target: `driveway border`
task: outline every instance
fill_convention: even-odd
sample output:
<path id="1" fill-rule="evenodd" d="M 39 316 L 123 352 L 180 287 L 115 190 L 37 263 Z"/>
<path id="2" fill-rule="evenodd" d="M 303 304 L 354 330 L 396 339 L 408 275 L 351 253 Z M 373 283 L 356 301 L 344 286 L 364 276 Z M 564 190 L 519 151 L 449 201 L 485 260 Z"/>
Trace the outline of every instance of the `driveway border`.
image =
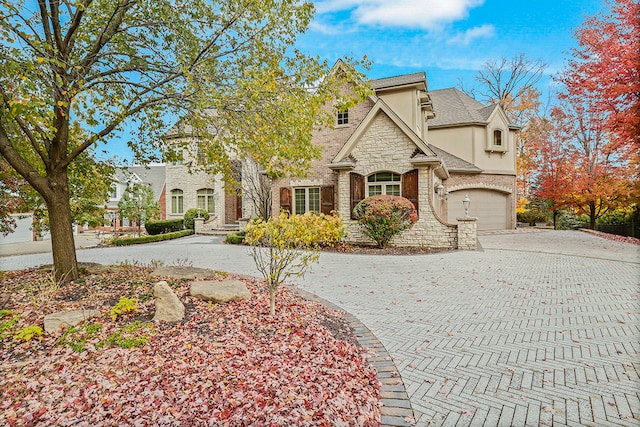
<path id="1" fill-rule="evenodd" d="M 291 288 L 307 300 L 313 301 L 344 314 L 345 321 L 352 329 L 356 339 L 361 347 L 371 351 L 375 355 L 367 358 L 367 362 L 377 371 L 377 377 L 381 384 L 381 426 L 386 427 L 410 427 L 415 425 L 415 415 L 404 384 L 398 370 L 391 357 L 384 346 L 372 332 L 357 318 L 337 305 L 310 292 L 293 287 Z"/>

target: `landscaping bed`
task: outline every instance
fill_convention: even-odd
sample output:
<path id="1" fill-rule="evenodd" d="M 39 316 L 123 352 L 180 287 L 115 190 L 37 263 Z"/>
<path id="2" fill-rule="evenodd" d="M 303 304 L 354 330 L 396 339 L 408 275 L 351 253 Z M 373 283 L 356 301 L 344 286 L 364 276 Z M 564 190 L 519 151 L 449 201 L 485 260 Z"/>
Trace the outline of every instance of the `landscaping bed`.
<path id="1" fill-rule="evenodd" d="M 145 425 L 318 426 L 351 425 L 374 426 L 380 423 L 380 387 L 375 370 L 368 365 L 365 350 L 357 346 L 340 313 L 304 299 L 286 286 L 277 292 L 277 315 L 270 317 L 268 295 L 259 280 L 217 272 L 207 280 L 234 278 L 243 280 L 253 295 L 252 299 L 226 304 L 208 303 L 190 296 L 188 279 L 150 278 L 150 268 L 131 266 L 105 268 L 98 274 L 86 274 L 79 280 L 58 286 L 47 271 L 0 272 L 0 310 L 0 425 Z M 151 322 L 154 310 L 153 284 L 161 279 L 167 282 L 186 307 L 185 320 L 173 324 Z M 55 311 L 97 309 L 100 314 L 77 326 L 38 337 L 19 332 L 43 324 L 44 316 Z M 113 309 L 123 297 L 137 300 L 138 309 L 114 313 Z"/>

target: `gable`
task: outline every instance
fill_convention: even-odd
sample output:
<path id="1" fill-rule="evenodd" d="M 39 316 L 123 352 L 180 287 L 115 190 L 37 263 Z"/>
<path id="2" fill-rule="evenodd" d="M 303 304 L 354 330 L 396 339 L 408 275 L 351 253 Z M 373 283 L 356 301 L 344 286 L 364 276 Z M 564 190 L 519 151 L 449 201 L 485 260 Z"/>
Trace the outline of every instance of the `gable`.
<path id="1" fill-rule="evenodd" d="M 341 164 L 349 161 L 350 156 L 366 134 L 368 143 L 375 139 L 381 150 L 392 149 L 400 149 L 400 147 L 394 147 L 393 144 L 399 141 L 404 141 L 409 144 L 410 150 L 410 157 L 415 153 L 422 154 L 429 157 L 436 157 L 436 155 L 421 138 L 412 131 L 393 111 L 382 99 L 378 99 L 373 107 L 362 122 L 341 148 L 332 161 L 333 164 Z M 375 124 L 374 136 L 371 134 L 371 127 Z"/>

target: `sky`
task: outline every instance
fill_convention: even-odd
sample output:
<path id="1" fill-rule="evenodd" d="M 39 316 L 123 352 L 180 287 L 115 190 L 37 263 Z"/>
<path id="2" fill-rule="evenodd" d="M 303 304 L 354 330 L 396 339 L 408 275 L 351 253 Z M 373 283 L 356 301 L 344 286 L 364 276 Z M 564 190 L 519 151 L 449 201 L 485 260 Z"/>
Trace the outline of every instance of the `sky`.
<path id="1" fill-rule="evenodd" d="M 369 70 L 362 70 L 371 79 L 388 77 L 416 72 L 426 72 L 429 90 L 455 87 L 469 89 L 475 87 L 474 74 L 488 61 L 514 57 L 521 54 L 532 60 L 541 60 L 548 64 L 546 75 L 539 85 L 544 97 L 553 91 L 552 76 L 561 71 L 570 55 L 570 49 L 576 45 L 574 32 L 587 15 L 592 15 L 606 8 L 603 0 L 351 0 L 319 0 L 315 2 L 316 14 L 308 31 L 299 37 L 296 47 L 305 53 L 327 59 L 330 64 L 341 58 L 348 57 L 360 60 L 364 57 L 373 62 Z M 132 158 L 125 143 L 119 144 L 110 143 L 109 152 L 125 159 Z"/>

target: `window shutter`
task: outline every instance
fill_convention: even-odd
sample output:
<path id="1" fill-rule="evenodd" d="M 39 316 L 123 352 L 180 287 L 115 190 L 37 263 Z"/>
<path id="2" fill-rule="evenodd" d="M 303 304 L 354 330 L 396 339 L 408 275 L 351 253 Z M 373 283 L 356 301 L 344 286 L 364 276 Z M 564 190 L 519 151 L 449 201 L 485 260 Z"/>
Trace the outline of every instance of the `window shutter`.
<path id="1" fill-rule="evenodd" d="M 334 200 L 334 186 L 322 186 L 321 189 L 321 212 L 328 215 L 335 209 Z"/>
<path id="2" fill-rule="evenodd" d="M 280 207 L 281 209 L 290 213 L 292 212 L 292 204 L 291 189 L 287 187 L 283 187 L 281 188 L 280 189 Z"/>
<path id="3" fill-rule="evenodd" d="M 358 203 L 365 198 L 365 183 L 364 176 L 353 172 L 350 175 L 350 215 L 351 219 L 356 219 L 353 214 L 353 210 Z"/>
<path id="4" fill-rule="evenodd" d="M 402 196 L 411 201 L 414 205 L 418 212 L 418 171 L 419 170 L 415 169 L 402 175 Z"/>

